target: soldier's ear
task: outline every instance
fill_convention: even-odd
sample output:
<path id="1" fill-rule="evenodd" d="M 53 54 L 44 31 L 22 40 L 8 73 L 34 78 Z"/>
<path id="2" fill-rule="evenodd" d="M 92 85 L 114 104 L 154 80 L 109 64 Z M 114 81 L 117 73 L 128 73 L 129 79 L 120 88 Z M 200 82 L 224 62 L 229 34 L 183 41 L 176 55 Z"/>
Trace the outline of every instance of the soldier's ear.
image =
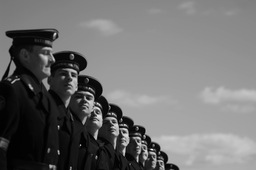
<path id="1" fill-rule="evenodd" d="M 20 54 L 19 52 L 20 61 L 23 63 L 28 63 L 30 60 L 30 56 L 27 50 L 23 48 L 20 50 Z"/>

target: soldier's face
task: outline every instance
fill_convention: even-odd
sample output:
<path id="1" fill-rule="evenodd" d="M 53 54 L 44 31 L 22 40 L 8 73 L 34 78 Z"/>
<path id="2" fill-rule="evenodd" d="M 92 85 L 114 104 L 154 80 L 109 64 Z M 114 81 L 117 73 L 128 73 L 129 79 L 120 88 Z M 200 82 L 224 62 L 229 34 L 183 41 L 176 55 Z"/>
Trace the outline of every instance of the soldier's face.
<path id="1" fill-rule="evenodd" d="M 94 128 L 92 129 L 97 130 L 101 128 L 103 123 L 102 111 L 99 107 L 95 106 L 89 117 L 88 119 L 87 117 L 86 126 L 89 128 L 87 129 Z"/>
<path id="2" fill-rule="evenodd" d="M 127 147 L 127 146 L 129 143 L 129 138 L 130 140 L 129 136 L 129 132 L 127 128 L 121 128 L 120 127 L 119 132 L 120 130 L 118 138 L 119 145 L 124 146 L 122 147 Z"/>
<path id="3" fill-rule="evenodd" d="M 114 137 L 118 137 L 119 133 L 119 125 L 117 119 L 113 117 L 107 117 L 103 120 L 103 124 L 101 129 L 103 133 L 111 138 Z"/>
<path id="4" fill-rule="evenodd" d="M 157 160 L 156 169 L 157 170 L 165 170 L 164 162 L 161 160 Z"/>
<path id="5" fill-rule="evenodd" d="M 147 145 L 143 144 L 141 144 L 141 149 L 140 160 L 143 162 L 147 160 L 148 156 L 148 149 Z"/>
<path id="6" fill-rule="evenodd" d="M 94 101 L 95 99 L 93 94 L 87 91 L 76 91 L 74 95 L 72 95 L 69 105 L 72 111 L 78 114 L 81 114 L 86 117 L 90 115 L 93 110 L 94 105 Z"/>
<path id="7" fill-rule="evenodd" d="M 127 147 L 128 154 L 129 153 L 133 155 L 136 156 L 140 155 L 141 151 L 141 138 L 137 136 L 133 136 L 135 137 L 130 137 L 130 142 L 128 146 Z"/>
<path id="8" fill-rule="evenodd" d="M 40 81 L 50 76 L 51 74 L 51 66 L 55 61 L 55 60 L 52 54 L 52 48 L 50 47 L 37 46 L 33 46 L 33 50 L 29 52 L 29 51 L 25 50 L 28 52 L 25 54 L 29 56 L 29 62 L 27 66 L 27 67 L 39 80 Z"/>
<path id="9" fill-rule="evenodd" d="M 61 69 L 57 69 L 54 74 L 49 77 L 48 82 L 50 86 L 50 88 L 54 91 L 62 98 L 71 97 L 71 95 L 73 95 L 77 89 L 78 74 L 76 70 L 69 68 L 59 68 Z"/>
<path id="10" fill-rule="evenodd" d="M 154 169 L 155 167 L 156 169 L 157 157 L 155 152 L 149 151 L 148 154 L 148 159 L 146 161 L 146 166 Z"/>

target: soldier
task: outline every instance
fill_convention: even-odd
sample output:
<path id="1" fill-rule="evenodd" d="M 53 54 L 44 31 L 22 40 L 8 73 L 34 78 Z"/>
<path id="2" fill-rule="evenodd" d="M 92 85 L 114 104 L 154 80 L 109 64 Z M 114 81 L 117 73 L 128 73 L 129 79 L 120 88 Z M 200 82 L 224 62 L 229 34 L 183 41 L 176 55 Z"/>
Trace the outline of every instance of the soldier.
<path id="1" fill-rule="evenodd" d="M 78 78 L 78 90 L 72 95 L 71 100 L 69 106 L 71 111 L 74 116 L 74 123 L 76 124 L 80 124 L 81 130 L 81 137 L 78 145 L 79 145 L 78 167 L 77 169 L 79 170 L 88 169 L 92 169 L 91 164 L 92 160 L 89 158 L 95 155 L 96 155 L 97 149 L 98 148 L 94 149 L 96 147 L 91 147 L 89 134 L 85 125 L 85 123 L 88 117 L 93 113 L 95 100 L 101 95 L 103 90 L 102 86 L 98 80 L 93 77 L 86 75 L 79 75 Z M 96 140 L 92 137 L 91 141 L 95 141 Z M 100 105 L 95 106 L 98 107 L 102 105 Z M 77 135 L 79 135 L 78 132 Z"/>
<path id="2" fill-rule="evenodd" d="M 165 164 L 167 163 L 168 159 L 168 155 L 163 151 L 159 151 L 157 157 L 157 161 L 156 170 L 165 170 Z"/>
<path id="3" fill-rule="evenodd" d="M 12 45 L 9 50 L 11 59 L 6 71 L 0 84 L 0 169 L 3 170 L 23 170 L 36 169 L 55 170 L 57 165 L 58 157 L 57 151 L 58 149 L 58 136 L 56 108 L 48 94 L 46 89 L 42 81 L 51 74 L 51 66 L 55 61 L 52 52 L 53 41 L 58 38 L 58 31 L 55 29 L 34 29 L 30 30 L 19 30 L 7 31 L 6 35 L 13 39 Z M 12 60 L 15 62 L 16 68 L 13 74 L 7 78 Z"/>
<path id="4" fill-rule="evenodd" d="M 86 75 L 79 75 L 78 78 L 78 90 L 74 93 L 76 94 L 72 95 L 71 100 L 69 106 L 71 110 L 81 123 L 84 125 L 88 116 L 90 116 L 91 112 L 93 112 L 93 110 L 95 99 L 96 99 L 101 95 L 103 90 L 102 86 L 98 80 L 93 77 Z"/>
<path id="5" fill-rule="evenodd" d="M 145 131 L 146 131 L 144 127 L 139 125 L 135 125 L 129 129 L 130 142 L 127 147 L 126 152 L 126 157 L 129 162 L 129 168 L 132 169 L 137 170 L 141 170 L 143 169 L 143 165 L 139 162 L 139 156 L 141 152 L 141 141 L 142 137 L 145 133 Z"/>
<path id="6" fill-rule="evenodd" d="M 179 170 L 179 167 L 176 165 L 172 163 L 166 163 L 165 166 L 165 170 Z"/>
<path id="7" fill-rule="evenodd" d="M 104 119 L 102 127 L 99 130 L 98 137 L 98 141 L 100 145 L 97 166 L 96 170 L 106 170 L 123 169 L 122 161 L 121 161 L 117 151 L 116 150 L 117 140 L 119 133 L 119 125 L 118 123 L 122 117 L 123 114 L 121 109 L 118 105 L 111 103 L 109 103 L 109 110 Z"/>
<path id="8" fill-rule="evenodd" d="M 151 138 L 147 135 L 145 133 L 142 137 L 141 149 L 141 153 L 139 157 L 139 161 L 142 163 L 143 167 L 145 167 L 145 163 L 148 157 L 148 146 L 149 146 L 151 142 Z"/>
<path id="9" fill-rule="evenodd" d="M 157 154 L 160 150 L 161 149 L 159 144 L 155 142 L 151 142 L 148 148 L 148 158 L 145 163 L 145 168 L 143 169 L 150 170 L 154 170 L 156 168 L 157 160 Z"/>
<path id="10" fill-rule="evenodd" d="M 50 86 L 49 92 L 55 101 L 58 107 L 59 112 L 58 119 L 59 139 L 60 155 L 58 165 L 58 170 L 65 170 L 76 169 L 77 167 L 78 148 L 80 140 L 81 133 L 83 129 L 83 125 L 80 123 L 76 123 L 72 115 L 68 106 L 72 95 L 74 94 L 78 87 L 77 83 L 78 79 L 79 72 L 85 69 L 87 65 L 87 61 L 86 61 L 85 57 L 78 53 L 73 51 L 62 51 L 54 54 L 56 62 L 52 65 L 51 70 L 52 74 L 48 79 L 48 83 Z"/>
<path id="11" fill-rule="evenodd" d="M 130 118 L 126 116 L 123 116 L 120 121 L 119 124 L 119 133 L 117 145 L 118 146 L 117 148 L 120 153 L 121 153 L 124 157 L 126 152 L 126 148 L 128 145 L 130 140 L 129 135 L 129 129 L 134 125 L 134 121 Z"/>

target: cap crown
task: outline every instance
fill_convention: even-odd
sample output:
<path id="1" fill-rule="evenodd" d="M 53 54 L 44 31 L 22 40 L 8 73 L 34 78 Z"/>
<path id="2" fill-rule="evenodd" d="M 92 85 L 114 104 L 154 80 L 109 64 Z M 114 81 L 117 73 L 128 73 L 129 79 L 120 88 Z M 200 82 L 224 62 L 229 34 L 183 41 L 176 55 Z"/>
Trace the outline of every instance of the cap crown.
<path id="1" fill-rule="evenodd" d="M 102 93 L 103 89 L 103 88 L 100 82 L 95 78 L 91 76 L 85 75 L 79 75 L 78 78 L 78 90 L 81 91 L 87 91 L 91 92 L 94 96 L 96 100 Z"/>
<path id="2" fill-rule="evenodd" d="M 155 153 L 157 154 L 160 150 L 161 149 L 159 144 L 155 142 L 152 142 L 151 140 L 150 146 L 149 144 L 148 151 L 156 152 Z"/>
<path id="3" fill-rule="evenodd" d="M 14 30 L 6 31 L 6 36 L 13 39 L 13 45 L 36 45 L 47 46 L 52 47 L 52 42 L 58 38 L 58 31 L 55 29 L 51 28 L 48 28 L 44 29 L 36 29 L 18 30 Z"/>
<path id="4" fill-rule="evenodd" d="M 166 163 L 165 166 L 165 170 L 179 170 L 179 167 L 177 165 L 170 163 Z"/>
<path id="5" fill-rule="evenodd" d="M 121 109 L 118 105 L 111 103 L 109 103 L 109 110 L 105 117 L 114 117 L 117 119 L 118 123 L 122 117 L 123 114 Z"/>
<path id="6" fill-rule="evenodd" d="M 128 129 L 131 128 L 134 124 L 134 122 L 130 117 L 124 116 L 120 119 L 119 126 L 119 128 L 124 128 Z"/>
<path id="7" fill-rule="evenodd" d="M 144 134 L 145 134 L 146 130 L 143 126 L 137 125 L 132 126 L 129 130 L 129 135 L 130 137 L 135 136 L 141 137 L 141 139 Z"/>
<path id="8" fill-rule="evenodd" d="M 157 160 L 161 160 L 164 161 L 165 164 L 168 160 L 168 155 L 163 151 L 159 151 L 157 155 Z"/>
<path id="9" fill-rule="evenodd" d="M 87 61 L 85 57 L 81 54 L 77 52 L 73 51 L 61 51 L 53 54 L 54 58 L 55 58 L 55 62 L 51 67 L 51 71 L 53 72 L 60 68 L 71 68 L 77 71 L 78 73 L 83 70 L 87 67 Z"/>
<path id="10" fill-rule="evenodd" d="M 103 97 L 102 95 L 98 97 L 95 102 L 95 106 L 99 107 L 100 109 L 101 107 L 103 119 L 105 117 L 109 110 L 109 104 L 107 100 L 104 96 Z"/>
<path id="11" fill-rule="evenodd" d="M 142 143 L 148 146 L 150 145 L 151 141 L 151 139 L 148 135 L 144 134 L 142 137 Z"/>

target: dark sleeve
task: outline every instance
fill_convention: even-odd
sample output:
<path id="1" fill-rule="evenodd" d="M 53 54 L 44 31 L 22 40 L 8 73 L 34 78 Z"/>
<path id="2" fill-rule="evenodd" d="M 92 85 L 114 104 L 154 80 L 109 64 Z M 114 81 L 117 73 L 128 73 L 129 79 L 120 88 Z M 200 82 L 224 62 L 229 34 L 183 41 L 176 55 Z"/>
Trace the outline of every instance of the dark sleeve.
<path id="1" fill-rule="evenodd" d="M 16 131 L 18 126 L 19 118 L 19 108 L 18 95 L 17 95 L 13 86 L 8 83 L 1 82 L 0 85 L 0 169 L 3 170 L 6 165 L 6 160 L 7 162 L 6 155 L 6 151 L 8 148 L 8 143 L 6 146 L 6 141 L 11 141 L 12 137 Z"/>

